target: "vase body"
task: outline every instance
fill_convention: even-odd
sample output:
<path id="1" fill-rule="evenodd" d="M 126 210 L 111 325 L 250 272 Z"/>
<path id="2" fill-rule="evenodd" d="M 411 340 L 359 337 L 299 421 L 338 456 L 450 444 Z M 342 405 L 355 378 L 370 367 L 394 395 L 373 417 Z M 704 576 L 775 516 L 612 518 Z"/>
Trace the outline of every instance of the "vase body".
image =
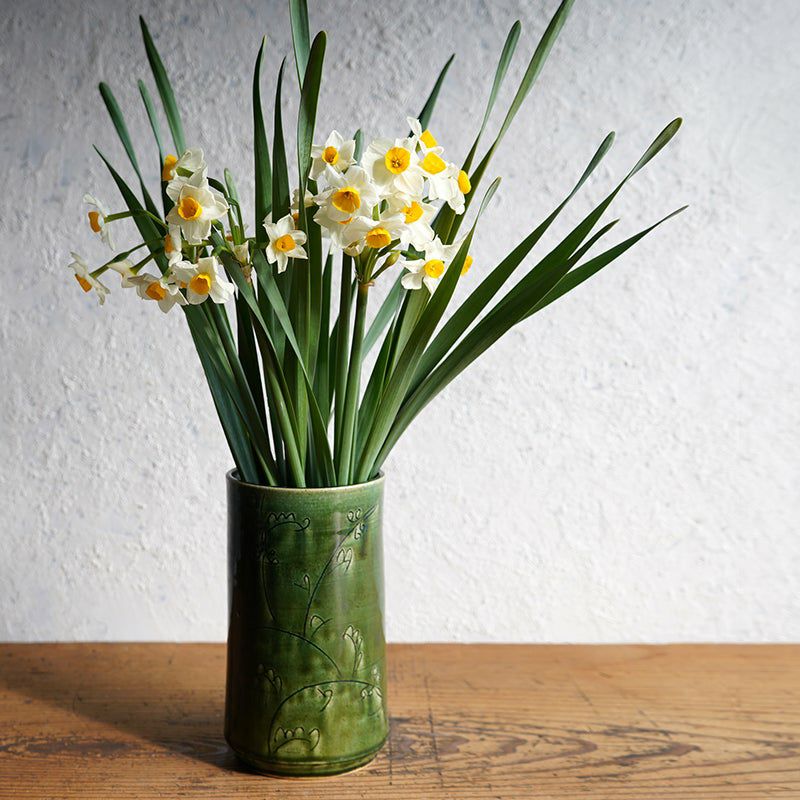
<path id="1" fill-rule="evenodd" d="M 335 774 L 363 765 L 373 758 L 387 738 L 382 528 L 383 477 L 361 485 L 323 489 L 280 489 L 241 483 L 232 472 L 227 475 L 228 513 L 229 621 L 225 721 L 225 738 L 239 757 L 258 770 L 280 774 L 304 776 Z"/>

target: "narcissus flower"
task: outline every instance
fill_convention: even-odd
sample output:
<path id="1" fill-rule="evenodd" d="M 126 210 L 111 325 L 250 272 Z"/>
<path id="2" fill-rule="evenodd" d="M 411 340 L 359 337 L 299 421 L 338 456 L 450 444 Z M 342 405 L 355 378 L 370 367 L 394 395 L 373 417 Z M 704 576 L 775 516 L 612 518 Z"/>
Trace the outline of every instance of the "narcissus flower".
<path id="1" fill-rule="evenodd" d="M 296 229 L 294 219 L 290 213 L 276 222 L 271 222 L 271 217 L 267 217 L 264 222 L 264 227 L 270 240 L 266 250 L 268 262 L 277 264 L 279 274 L 286 270 L 289 259 L 306 259 L 307 255 L 302 246 L 306 241 L 306 235 L 304 231 Z"/>
<path id="2" fill-rule="evenodd" d="M 164 252 L 167 257 L 170 265 L 183 259 L 180 228 L 178 225 L 169 225 L 167 234 L 164 238 Z"/>
<path id="3" fill-rule="evenodd" d="M 202 149 L 196 148 L 189 148 L 178 158 L 170 153 L 165 157 L 162 169 L 162 181 L 169 182 L 178 177 L 180 172 L 183 171 L 188 174 L 192 174 L 205 168 L 206 166 Z"/>
<path id="4" fill-rule="evenodd" d="M 411 200 L 407 201 L 401 198 L 391 198 L 389 202 L 389 207 L 392 213 L 398 213 L 402 215 L 404 224 L 400 231 L 400 241 L 403 248 L 407 248 L 410 244 L 420 251 L 430 241 L 434 238 L 434 232 L 430 223 L 436 212 L 436 207 L 421 200 Z"/>
<path id="5" fill-rule="evenodd" d="M 339 172 L 345 172 L 354 162 L 355 140 L 345 140 L 335 129 L 328 137 L 324 146 L 311 146 L 312 165 L 309 176 L 310 180 L 316 180 L 329 169 Z"/>
<path id="6" fill-rule="evenodd" d="M 114 245 L 109 226 L 106 223 L 106 217 L 110 214 L 103 203 L 92 195 L 87 193 L 83 198 L 83 202 L 89 205 L 88 218 L 90 227 L 93 232 L 99 235 L 101 239 L 110 249 L 114 249 Z"/>
<path id="7" fill-rule="evenodd" d="M 140 297 L 146 300 L 152 300 L 158 303 L 160 310 L 165 313 L 169 312 L 175 304 L 186 305 L 187 301 L 180 290 L 179 284 L 173 275 L 157 276 L 147 273 L 142 273 L 130 278 L 131 285 L 135 286 Z"/>
<path id="8" fill-rule="evenodd" d="M 188 243 L 193 245 L 200 244 L 209 234 L 212 222 L 228 213 L 228 203 L 220 192 L 210 187 L 205 175 L 205 170 L 200 170 L 181 183 L 177 178 L 167 186 L 167 193 L 174 205 L 165 219 L 171 225 L 177 225 Z"/>
<path id="9" fill-rule="evenodd" d="M 471 188 L 468 177 L 454 164 L 444 162 L 440 157 L 434 156 L 440 160 L 430 162 L 431 172 L 427 174 L 429 185 L 428 195 L 430 200 L 443 200 L 458 214 L 463 214 L 465 208 L 464 187 L 468 192 Z M 422 163 L 433 157 L 434 153 L 430 151 Z"/>
<path id="10" fill-rule="evenodd" d="M 294 188 L 292 195 L 292 199 L 290 207 L 290 211 L 295 224 L 299 223 L 300 217 L 299 209 L 300 205 L 299 196 L 299 188 Z M 306 188 L 304 198 L 304 207 L 307 209 L 315 205 L 315 199 L 313 194 Z"/>
<path id="11" fill-rule="evenodd" d="M 357 216 L 370 216 L 379 199 L 377 188 L 366 171 L 362 167 L 352 166 L 344 173 L 329 173 L 329 188 L 313 199 L 320 208 L 314 218 L 319 224 L 331 230 L 336 223 L 344 223 Z"/>
<path id="12" fill-rule="evenodd" d="M 439 144 L 428 128 L 423 131 L 420 121 L 416 118 L 408 117 L 407 121 L 411 129 L 414 138 L 424 150 L 436 147 Z"/>
<path id="13" fill-rule="evenodd" d="M 195 305 L 202 303 L 210 297 L 213 302 L 221 304 L 230 300 L 234 294 L 235 286 L 222 275 L 216 256 L 199 258 L 196 264 L 185 261 L 179 262 L 172 266 L 172 272 L 177 280 L 186 286 L 186 298 L 190 304 Z"/>
<path id="14" fill-rule="evenodd" d="M 88 293 L 94 290 L 97 294 L 99 305 L 104 304 L 105 298 L 110 290 L 96 278 L 91 275 L 88 264 L 81 256 L 74 252 L 70 252 L 73 260 L 67 267 L 74 271 L 75 278 L 83 290 Z"/>
<path id="15" fill-rule="evenodd" d="M 423 258 L 414 260 L 407 260 L 402 264 L 408 271 L 401 280 L 402 287 L 413 290 L 418 289 L 424 284 L 432 294 L 436 289 L 441 278 L 457 255 L 461 241 L 447 246 L 437 237 L 423 247 Z M 461 270 L 462 275 L 469 270 L 473 259 L 468 255 Z"/>
<path id="16" fill-rule="evenodd" d="M 416 142 L 413 138 L 395 139 L 380 138 L 373 141 L 367 149 L 362 158 L 362 165 L 378 187 L 384 197 L 397 193 L 410 197 L 421 197 L 425 181 L 419 169 L 419 159 L 416 152 Z"/>
<path id="17" fill-rule="evenodd" d="M 119 261 L 108 264 L 109 269 L 118 273 L 121 277 L 121 284 L 122 288 L 130 288 L 134 285 L 131 281 L 131 279 L 136 276 L 132 269 L 134 264 L 128 259 L 124 259 Z"/>
<path id="18" fill-rule="evenodd" d="M 405 226 L 404 218 L 402 214 L 384 215 L 378 221 L 368 217 L 355 217 L 351 222 L 344 226 L 340 236 L 343 249 L 350 255 L 356 255 L 366 248 L 370 249 L 379 250 L 389 246 L 392 242 L 399 240 L 401 233 Z"/>

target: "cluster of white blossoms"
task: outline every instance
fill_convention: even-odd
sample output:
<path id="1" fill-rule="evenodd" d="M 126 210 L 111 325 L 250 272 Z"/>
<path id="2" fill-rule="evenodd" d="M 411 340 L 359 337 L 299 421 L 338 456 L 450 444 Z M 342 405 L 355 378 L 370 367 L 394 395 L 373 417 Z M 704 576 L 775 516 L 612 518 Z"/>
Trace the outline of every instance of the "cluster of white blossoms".
<path id="1" fill-rule="evenodd" d="M 333 131 L 323 145 L 312 147 L 309 178 L 318 192 L 306 191 L 302 203 L 333 247 L 373 266 L 380 256 L 384 267 L 401 261 L 404 288 L 415 290 L 425 286 L 432 293 L 456 256 L 462 242 L 446 244 L 436 236 L 431 223 L 440 205 L 446 204 L 458 215 L 465 211 L 465 196 L 471 189 L 468 175 L 455 164 L 444 160 L 443 149 L 428 130 L 422 130 L 419 120 L 408 118 L 412 134 L 400 139 L 377 138 L 368 146 L 358 164 L 355 159 L 356 143 Z M 109 291 L 98 277 L 110 269 L 120 274 L 123 288 L 134 288 L 142 299 L 155 301 L 164 313 L 176 305 L 199 304 L 209 300 L 223 304 L 233 297 L 235 286 L 226 278 L 209 239 L 213 225 L 221 232 L 230 207 L 224 195 L 209 184 L 203 150 L 193 148 L 179 156 L 166 156 L 161 176 L 165 192 L 172 204 L 164 220 L 153 217 L 165 232 L 162 251 L 169 264 L 163 275 L 146 272 L 143 267 L 154 258 L 153 251 L 137 265 L 124 257 L 91 271 L 85 260 L 75 253 L 69 266 L 85 292 L 95 291 L 101 305 Z M 270 216 L 264 220 L 267 260 L 283 273 L 291 260 L 306 260 L 306 233 L 299 228 L 301 199 L 296 189 L 290 213 L 274 222 Z M 87 193 L 89 227 L 110 248 L 114 247 L 108 223 L 146 211 L 110 214 L 102 202 Z M 228 235 L 228 246 L 241 265 L 251 270 L 249 241 L 234 244 Z M 468 254 L 462 267 L 462 274 L 469 270 L 473 259 Z"/>
<path id="2" fill-rule="evenodd" d="M 140 270 L 152 257 L 147 257 L 141 265 L 135 265 L 128 259 L 110 263 L 92 273 L 84 259 L 75 253 L 70 267 L 84 291 L 95 291 L 101 304 L 110 290 L 98 280 L 96 273 L 111 269 L 121 274 L 122 288 L 135 288 L 142 299 L 155 301 L 163 312 L 169 312 L 175 305 L 200 304 L 209 298 L 215 303 L 225 303 L 233 297 L 235 285 L 225 279 L 216 256 L 203 256 L 187 261 L 184 250 L 206 245 L 213 223 L 228 214 L 229 206 L 223 194 L 210 186 L 207 177 L 207 166 L 201 149 L 189 149 L 179 158 L 169 154 L 165 159 L 161 178 L 167 184 L 165 190 L 173 205 L 166 217 L 166 233 L 163 252 L 168 258 L 168 270 L 163 274 L 157 275 Z M 88 213 L 90 227 L 109 247 L 114 248 L 107 222 L 114 220 L 101 202 L 87 193 L 83 200 L 92 208 Z"/>
<path id="3" fill-rule="evenodd" d="M 461 242 L 445 245 L 434 233 L 431 223 L 437 211 L 436 200 L 445 203 L 457 214 L 464 213 L 466 196 L 471 188 L 468 176 L 456 164 L 443 160 L 443 150 L 429 130 L 422 130 L 419 120 L 408 118 L 411 135 L 399 139 L 377 138 L 368 146 L 359 163 L 355 161 L 355 140 L 345 140 L 339 132 L 333 130 L 323 145 L 312 146 L 312 161 L 309 178 L 318 183 L 318 194 L 306 193 L 303 202 L 306 208 L 316 207 L 313 217 L 333 246 L 354 257 L 373 251 L 388 258 L 394 252 L 405 255 L 400 263 L 407 271 L 401 283 L 406 289 L 419 289 L 424 285 L 432 292 L 458 252 Z M 298 229 L 300 197 L 296 190 L 291 213 L 276 222 L 269 217 L 264 221 L 269 240 L 266 257 L 283 272 L 290 258 L 306 258 L 304 233 Z M 471 267 L 472 257 L 468 255 L 461 272 L 466 272 Z"/>

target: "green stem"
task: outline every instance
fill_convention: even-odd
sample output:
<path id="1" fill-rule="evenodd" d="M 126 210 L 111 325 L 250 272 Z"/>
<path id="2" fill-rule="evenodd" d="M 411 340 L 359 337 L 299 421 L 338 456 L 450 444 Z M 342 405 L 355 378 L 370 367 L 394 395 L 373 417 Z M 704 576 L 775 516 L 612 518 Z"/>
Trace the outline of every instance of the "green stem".
<path id="1" fill-rule="evenodd" d="M 352 259 L 343 253 L 342 258 L 339 317 L 337 323 L 335 382 L 335 388 L 334 449 L 337 456 L 341 448 L 342 429 L 348 366 L 347 353 L 350 326 L 351 300 Z"/>
<path id="2" fill-rule="evenodd" d="M 110 222 L 122 219 L 140 216 L 146 216 L 150 218 L 166 230 L 168 229 L 168 225 L 159 217 L 144 209 L 140 209 L 140 210 L 121 212 L 105 216 L 104 219 L 105 222 Z"/>
<path id="3" fill-rule="evenodd" d="M 352 478 L 352 462 L 359 394 L 361 367 L 361 353 L 365 329 L 369 287 L 369 283 L 358 283 L 353 335 L 347 381 L 342 426 L 342 436 L 337 467 L 337 477 L 339 485 L 349 485 Z"/>

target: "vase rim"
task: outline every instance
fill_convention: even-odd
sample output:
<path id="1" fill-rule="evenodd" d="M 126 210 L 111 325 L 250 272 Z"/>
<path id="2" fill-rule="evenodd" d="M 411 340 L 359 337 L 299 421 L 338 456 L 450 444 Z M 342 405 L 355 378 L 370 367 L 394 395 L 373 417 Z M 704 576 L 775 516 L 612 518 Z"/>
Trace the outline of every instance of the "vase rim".
<path id="1" fill-rule="evenodd" d="M 335 493 L 350 490 L 364 488 L 384 483 L 385 475 L 384 471 L 379 471 L 377 477 L 365 482 L 341 486 L 323 487 L 296 487 L 268 486 L 259 484 L 255 484 L 243 481 L 237 476 L 238 470 L 234 468 L 226 472 L 226 479 L 234 484 L 256 490 L 268 492 L 309 493 L 319 494 L 330 493 Z"/>

